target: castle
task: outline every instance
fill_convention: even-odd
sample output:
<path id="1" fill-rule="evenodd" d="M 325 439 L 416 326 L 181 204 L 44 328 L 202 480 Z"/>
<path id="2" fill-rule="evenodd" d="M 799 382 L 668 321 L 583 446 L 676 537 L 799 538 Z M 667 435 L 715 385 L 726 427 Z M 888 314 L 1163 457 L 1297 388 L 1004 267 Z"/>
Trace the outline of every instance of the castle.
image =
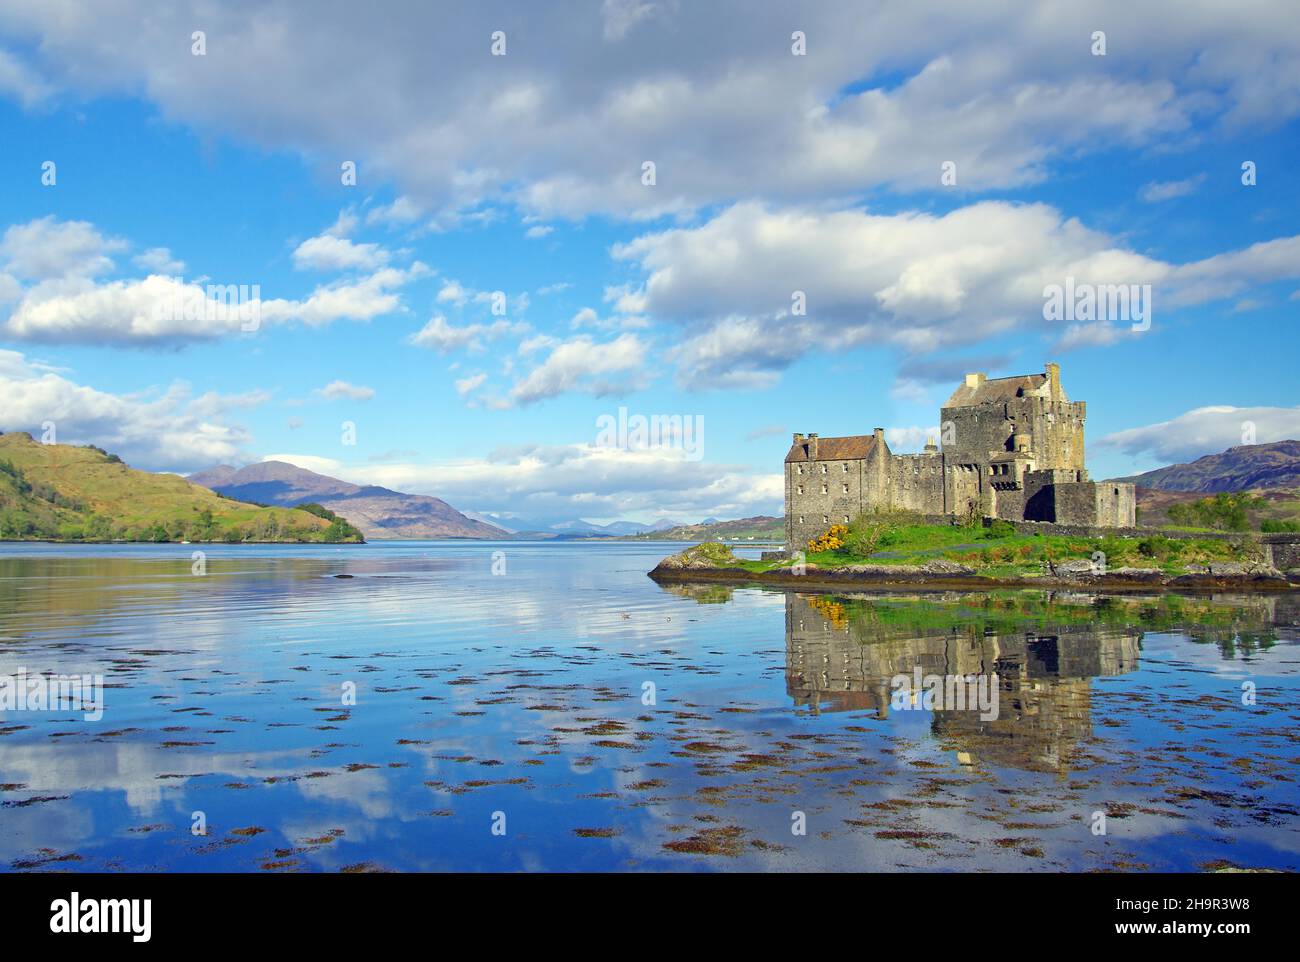
<path id="1" fill-rule="evenodd" d="M 871 434 L 841 437 L 795 434 L 785 461 L 786 545 L 795 551 L 836 523 L 845 524 L 864 511 L 879 507 L 914 511 L 924 515 L 980 516 L 1018 521 L 1037 521 L 1093 527 L 1134 527 L 1136 499 L 1134 484 L 1089 481 L 1084 460 L 1085 401 L 1071 402 L 1061 387 L 1059 365 L 1050 362 L 1043 373 L 991 379 L 980 373 L 967 374 L 941 410 L 942 450 L 931 441 L 920 454 L 898 455 L 890 451 L 880 427 Z"/>

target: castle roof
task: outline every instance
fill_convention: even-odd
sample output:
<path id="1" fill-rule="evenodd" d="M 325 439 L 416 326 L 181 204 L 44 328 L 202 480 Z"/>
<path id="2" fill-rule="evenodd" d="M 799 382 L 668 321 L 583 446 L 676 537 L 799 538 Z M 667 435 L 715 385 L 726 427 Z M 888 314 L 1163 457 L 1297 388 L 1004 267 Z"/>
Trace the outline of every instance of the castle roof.
<path id="1" fill-rule="evenodd" d="M 966 381 L 957 387 L 944 406 L 946 408 L 978 405 L 993 402 L 1001 402 L 1029 395 L 1045 395 L 1049 386 L 1049 376 L 1045 373 L 989 379 L 979 375 L 968 375 Z"/>
<path id="2" fill-rule="evenodd" d="M 875 435 L 857 435 L 844 437 L 822 437 L 816 439 L 817 452 L 815 456 L 811 455 L 812 439 L 803 439 L 794 443 L 786 457 L 784 462 L 854 460 L 867 458 L 876 443 Z"/>

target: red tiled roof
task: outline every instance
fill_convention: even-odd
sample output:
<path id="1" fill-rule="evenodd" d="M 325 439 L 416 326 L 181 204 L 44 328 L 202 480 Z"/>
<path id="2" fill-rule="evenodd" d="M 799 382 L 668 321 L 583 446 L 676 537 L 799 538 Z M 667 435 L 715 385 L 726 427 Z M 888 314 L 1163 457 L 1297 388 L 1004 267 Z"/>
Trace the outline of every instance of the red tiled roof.
<path id="1" fill-rule="evenodd" d="M 853 460 L 867 458 L 875 443 L 875 435 L 859 435 L 843 437 L 824 437 L 818 439 L 817 457 L 812 457 L 810 451 L 811 442 L 807 440 L 794 443 L 785 459 L 786 462 L 803 461 L 814 461 Z"/>

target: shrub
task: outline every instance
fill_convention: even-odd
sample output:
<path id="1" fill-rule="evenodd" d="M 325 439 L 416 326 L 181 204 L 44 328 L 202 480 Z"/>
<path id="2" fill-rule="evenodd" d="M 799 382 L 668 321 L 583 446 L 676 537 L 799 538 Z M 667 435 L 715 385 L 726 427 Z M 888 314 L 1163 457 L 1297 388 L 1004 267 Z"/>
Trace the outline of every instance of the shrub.
<path id="1" fill-rule="evenodd" d="M 1001 519 L 994 519 L 989 524 L 985 530 L 983 537 L 990 540 L 1000 539 L 1012 537 L 1017 533 L 1014 525 L 1009 521 Z"/>
<path id="2" fill-rule="evenodd" d="M 815 553 L 842 549 L 844 545 L 843 537 L 848 534 L 849 530 L 844 524 L 834 524 L 825 533 L 809 541 L 807 546 L 809 553 Z"/>
<path id="3" fill-rule="evenodd" d="M 1261 522 L 1260 527 L 1261 532 L 1270 533 L 1291 533 L 1300 532 L 1300 521 L 1292 520 L 1281 520 L 1271 519 Z"/>

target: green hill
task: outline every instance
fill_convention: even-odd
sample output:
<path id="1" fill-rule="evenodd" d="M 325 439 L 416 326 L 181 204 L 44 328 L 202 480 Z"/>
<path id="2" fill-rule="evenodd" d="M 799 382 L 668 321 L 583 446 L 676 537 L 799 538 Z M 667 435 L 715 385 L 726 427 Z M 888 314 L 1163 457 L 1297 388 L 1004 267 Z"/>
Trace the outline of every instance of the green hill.
<path id="1" fill-rule="evenodd" d="M 316 504 L 293 508 L 267 508 L 228 499 L 175 475 L 155 474 L 134 469 L 98 448 L 40 444 L 24 433 L 0 435 L 0 540 L 258 542 L 362 542 L 359 530 Z"/>

